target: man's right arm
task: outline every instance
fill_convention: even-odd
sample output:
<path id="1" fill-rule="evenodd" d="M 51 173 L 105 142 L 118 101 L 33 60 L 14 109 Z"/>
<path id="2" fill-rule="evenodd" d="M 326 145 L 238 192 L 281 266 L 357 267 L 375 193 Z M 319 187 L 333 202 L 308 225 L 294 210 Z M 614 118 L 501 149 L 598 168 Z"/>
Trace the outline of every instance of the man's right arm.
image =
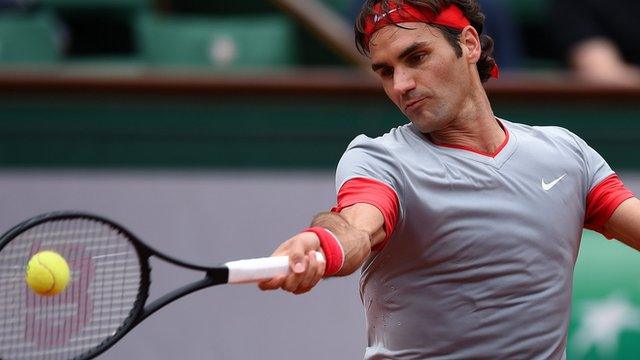
<path id="1" fill-rule="evenodd" d="M 334 234 L 341 246 L 344 256 L 344 261 L 342 267 L 334 276 L 343 276 L 348 275 L 360 268 L 370 253 L 372 248 L 385 240 L 384 218 L 380 210 L 374 206 L 364 203 L 358 203 L 343 209 L 339 213 L 327 212 L 316 215 L 313 220 L 311 226 L 324 228 Z M 324 276 L 326 264 L 315 260 L 315 251 L 323 252 L 319 238 L 314 232 L 302 232 L 282 243 L 273 254 L 273 256 L 289 256 L 291 271 L 289 275 L 277 277 L 259 284 L 260 288 L 264 290 L 273 290 L 279 288 L 297 294 L 305 293 L 315 286 Z"/>

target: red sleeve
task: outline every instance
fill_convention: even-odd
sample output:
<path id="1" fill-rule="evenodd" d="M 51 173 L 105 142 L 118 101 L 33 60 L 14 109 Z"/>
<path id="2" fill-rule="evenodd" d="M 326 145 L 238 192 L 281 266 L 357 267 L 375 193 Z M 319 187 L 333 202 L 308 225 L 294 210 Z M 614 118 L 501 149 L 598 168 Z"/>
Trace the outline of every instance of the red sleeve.
<path id="1" fill-rule="evenodd" d="M 626 188 L 622 182 L 616 174 L 612 174 L 603 180 L 590 191 L 587 198 L 587 204 L 584 225 L 585 228 L 596 231 L 611 239 L 610 235 L 605 233 L 603 227 L 620 204 L 626 200 L 635 196 L 632 192 Z"/>
<path id="2" fill-rule="evenodd" d="M 398 218 L 398 212 L 399 206 L 398 197 L 394 189 L 390 186 L 380 181 L 368 178 L 354 178 L 345 182 L 340 189 L 337 196 L 337 205 L 330 210 L 334 212 L 339 212 L 343 209 L 358 203 L 366 203 L 374 206 L 382 212 L 384 219 L 384 228 L 386 235 L 384 242 L 381 246 L 389 239 L 395 228 Z"/>

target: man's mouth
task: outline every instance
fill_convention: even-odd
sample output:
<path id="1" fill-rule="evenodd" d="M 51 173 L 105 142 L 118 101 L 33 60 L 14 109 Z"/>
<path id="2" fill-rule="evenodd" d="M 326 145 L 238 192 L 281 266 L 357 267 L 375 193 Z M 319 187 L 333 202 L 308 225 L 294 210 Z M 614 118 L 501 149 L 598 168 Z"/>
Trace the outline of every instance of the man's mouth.
<path id="1" fill-rule="evenodd" d="M 414 100 L 410 101 L 405 104 L 405 111 L 409 111 L 414 109 L 419 106 L 422 102 L 428 98 L 427 96 Z"/>

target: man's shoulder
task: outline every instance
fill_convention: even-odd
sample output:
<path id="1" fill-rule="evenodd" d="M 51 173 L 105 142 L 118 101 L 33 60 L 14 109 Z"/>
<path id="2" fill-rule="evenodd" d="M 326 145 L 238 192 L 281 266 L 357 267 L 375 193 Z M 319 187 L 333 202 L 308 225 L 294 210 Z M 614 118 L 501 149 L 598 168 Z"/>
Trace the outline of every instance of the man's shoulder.
<path id="1" fill-rule="evenodd" d="M 574 145 L 579 137 L 569 130 L 559 126 L 537 126 L 519 123 L 511 122 L 501 119 L 501 120 L 511 132 L 515 133 L 519 138 L 523 138 L 525 139 L 529 137 L 534 139 L 547 140 L 568 143 Z"/>
<path id="2" fill-rule="evenodd" d="M 411 130 L 407 124 L 393 129 L 382 135 L 373 138 L 362 134 L 353 139 L 340 159 L 337 166 L 336 175 L 336 182 L 338 190 L 347 179 L 355 177 L 361 177 L 372 178 L 381 181 L 390 185 L 397 190 L 399 185 L 402 171 L 401 169 L 403 160 L 399 159 L 399 155 L 405 153 L 407 148 Z"/>
<path id="3" fill-rule="evenodd" d="M 355 137 L 351 142 L 347 148 L 347 150 L 359 147 L 363 147 L 377 149 L 384 149 L 391 150 L 408 146 L 413 142 L 418 140 L 414 129 L 412 129 L 412 124 L 405 124 L 391 129 L 386 133 L 375 137 L 371 137 L 361 134 Z"/>
<path id="4" fill-rule="evenodd" d="M 538 156 L 546 150 L 553 152 L 554 156 L 558 156 L 576 159 L 583 159 L 586 154 L 591 153 L 590 146 L 577 135 L 565 128 L 558 126 L 533 126 L 522 124 L 510 123 L 506 126 L 514 133 L 520 146 L 519 147 L 533 156 Z"/>

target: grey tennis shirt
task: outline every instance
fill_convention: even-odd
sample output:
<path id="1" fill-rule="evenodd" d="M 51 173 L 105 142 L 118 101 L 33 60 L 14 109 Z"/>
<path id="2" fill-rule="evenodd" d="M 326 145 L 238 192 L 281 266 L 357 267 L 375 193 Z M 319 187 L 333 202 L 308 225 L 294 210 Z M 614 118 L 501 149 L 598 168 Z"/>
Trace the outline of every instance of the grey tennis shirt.
<path id="1" fill-rule="evenodd" d="M 559 127 L 533 127 L 501 120 L 509 136 L 505 147 L 493 158 L 465 150 L 435 146 L 411 124 L 399 127 L 380 137 L 373 139 L 360 135 L 354 139 L 341 159 L 337 168 L 336 183 L 338 189 L 349 179 L 363 177 L 382 181 L 394 189 L 399 199 L 399 219 L 391 238 L 381 250 L 373 252 L 362 268 L 360 291 L 367 318 L 368 344 L 364 359 L 563 359 L 565 355 L 573 272 L 584 222 L 587 195 L 592 188 L 613 172 L 600 155 L 574 134 Z"/>

